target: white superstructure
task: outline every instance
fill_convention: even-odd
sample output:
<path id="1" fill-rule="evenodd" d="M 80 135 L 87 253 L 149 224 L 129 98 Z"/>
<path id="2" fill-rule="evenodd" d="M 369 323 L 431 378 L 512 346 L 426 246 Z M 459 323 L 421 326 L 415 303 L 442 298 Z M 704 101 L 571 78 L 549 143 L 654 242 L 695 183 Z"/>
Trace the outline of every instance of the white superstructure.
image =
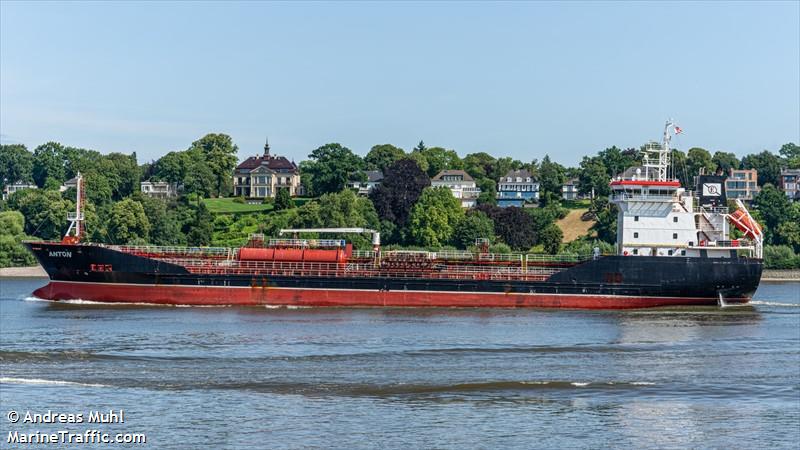
<path id="1" fill-rule="evenodd" d="M 737 211 L 731 214 L 727 207 L 701 205 L 697 196 L 680 186 L 680 182 L 671 177 L 670 162 L 670 147 L 671 133 L 681 131 L 669 120 L 665 127 L 662 144 L 652 142 L 644 146 L 643 166 L 627 179 L 618 179 L 611 182 L 612 200 L 619 208 L 617 227 L 617 238 L 618 252 L 623 255 L 644 256 L 672 256 L 717 258 L 736 257 L 739 251 L 746 251 L 756 257 L 761 257 L 762 237 L 761 229 L 752 218 L 742 202 L 737 200 Z M 745 234 L 744 239 L 731 239 L 729 221 Z"/>

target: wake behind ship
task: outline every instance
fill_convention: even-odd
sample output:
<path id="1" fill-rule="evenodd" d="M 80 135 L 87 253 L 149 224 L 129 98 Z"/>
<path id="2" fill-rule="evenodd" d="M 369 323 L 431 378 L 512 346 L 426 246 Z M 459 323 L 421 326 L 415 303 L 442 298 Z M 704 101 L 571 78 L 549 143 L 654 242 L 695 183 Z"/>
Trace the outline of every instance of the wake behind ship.
<path id="1" fill-rule="evenodd" d="M 724 183 L 700 177 L 696 194 L 681 188 L 680 183 L 668 178 L 671 121 L 665 127 L 663 144 L 646 145 L 643 166 L 631 178 L 612 181 L 613 201 L 619 206 L 617 255 L 558 256 L 488 253 L 485 243 L 474 251 L 421 252 L 417 251 L 381 251 L 379 232 L 366 229 L 288 229 L 281 233 L 367 233 L 373 235 L 373 248 L 368 251 L 354 250 L 351 244 L 339 239 L 265 239 L 257 234 L 243 248 L 218 248 L 123 246 L 81 243 L 83 190 L 82 178 L 78 177 L 78 199 L 66 237 L 60 242 L 26 242 L 52 280 L 33 294 L 48 300 L 78 299 L 101 302 L 146 303 L 178 305 L 264 305 L 384 307 L 531 307 L 613 309 L 748 302 L 758 286 L 762 270 L 762 231 L 741 202 L 732 214 L 724 205 Z M 730 239 L 729 224 L 741 230 L 745 239 Z"/>

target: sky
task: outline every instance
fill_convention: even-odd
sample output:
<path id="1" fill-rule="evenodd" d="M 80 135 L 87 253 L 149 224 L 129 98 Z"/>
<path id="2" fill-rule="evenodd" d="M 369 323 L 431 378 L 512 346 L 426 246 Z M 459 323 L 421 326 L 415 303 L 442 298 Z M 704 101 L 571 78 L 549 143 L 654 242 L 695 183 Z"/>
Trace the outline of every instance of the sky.
<path id="1" fill-rule="evenodd" d="M 30 150 L 47 141 L 108 152 L 136 152 L 140 163 L 156 159 L 169 151 L 182 150 L 208 132 L 231 134 L 242 158 L 260 153 L 267 135 L 273 152 L 299 161 L 324 143 L 339 142 L 362 156 L 375 144 L 390 143 L 410 151 L 419 141 L 456 150 L 462 156 L 479 150 L 528 162 L 548 155 L 565 165 L 576 165 L 582 157 L 610 146 L 635 147 L 660 136 L 666 119 L 673 118 L 684 131 L 672 143 L 683 150 L 694 146 L 743 154 L 777 149 L 786 142 L 800 142 L 800 2 L 513 2 L 509 3 L 347 2 L 206 2 L 61 3 L 1 1 L 0 6 L 0 142 L 26 144 Z"/>

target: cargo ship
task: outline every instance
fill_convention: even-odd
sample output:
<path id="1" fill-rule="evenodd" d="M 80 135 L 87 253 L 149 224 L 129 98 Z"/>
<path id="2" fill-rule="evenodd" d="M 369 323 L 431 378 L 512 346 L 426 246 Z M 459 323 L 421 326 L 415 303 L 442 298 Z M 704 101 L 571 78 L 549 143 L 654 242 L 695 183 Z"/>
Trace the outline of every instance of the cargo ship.
<path id="1" fill-rule="evenodd" d="M 762 230 L 740 200 L 732 213 L 726 206 L 724 183 L 715 177 L 698 177 L 697 191 L 687 191 L 669 175 L 670 138 L 677 129 L 670 120 L 665 127 L 663 142 L 644 146 L 642 165 L 627 175 L 611 180 L 612 200 L 619 208 L 616 255 L 602 255 L 597 248 L 591 255 L 491 254 L 486 241 L 479 242 L 474 251 L 382 251 L 379 231 L 360 228 L 285 229 L 273 240 L 257 234 L 242 248 L 136 246 L 83 243 L 83 180 L 78 176 L 76 211 L 69 214 L 70 226 L 61 242 L 25 242 L 51 278 L 49 284 L 33 292 L 39 298 L 53 300 L 79 299 L 100 302 L 182 305 L 263 305 L 319 307 L 523 307 L 597 309 L 618 309 L 694 305 L 740 304 L 748 302 L 758 286 L 762 270 Z M 358 251 L 344 239 L 308 239 L 303 236 L 323 236 L 329 234 L 365 233 L 372 235 L 372 249 Z M 742 238 L 734 239 L 729 236 L 732 227 L 738 229 Z"/>

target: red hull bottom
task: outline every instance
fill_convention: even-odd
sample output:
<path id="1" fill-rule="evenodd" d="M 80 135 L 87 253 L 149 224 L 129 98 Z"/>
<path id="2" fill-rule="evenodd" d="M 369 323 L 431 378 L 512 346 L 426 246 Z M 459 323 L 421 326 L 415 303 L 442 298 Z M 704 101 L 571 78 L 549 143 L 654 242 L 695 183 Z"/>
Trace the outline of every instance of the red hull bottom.
<path id="1" fill-rule="evenodd" d="M 213 306 L 234 305 L 260 305 L 326 307 L 475 307 L 514 308 L 518 307 L 592 309 L 619 309 L 698 305 L 717 305 L 717 299 L 706 298 L 582 295 L 562 294 L 517 294 L 495 293 L 404 291 L 344 290 L 245 287 L 204 287 L 161 285 L 103 284 L 54 281 L 34 292 L 35 297 L 51 300 L 63 300 L 78 299 L 89 301 L 116 303 L 141 303 L 171 305 Z M 747 303 L 749 298 L 725 298 L 726 303 Z"/>

